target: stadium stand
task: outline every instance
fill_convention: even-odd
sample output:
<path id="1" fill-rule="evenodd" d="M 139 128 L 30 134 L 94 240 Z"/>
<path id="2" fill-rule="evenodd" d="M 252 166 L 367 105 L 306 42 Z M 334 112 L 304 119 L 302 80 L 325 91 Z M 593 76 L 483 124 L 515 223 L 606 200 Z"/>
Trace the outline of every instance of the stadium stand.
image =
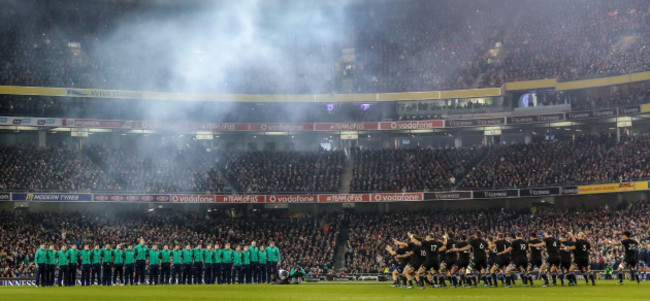
<path id="1" fill-rule="evenodd" d="M 3 147 L 0 151 L 0 161 L 11 171 L 0 175 L 0 189 L 8 191 L 45 191 L 175 193 L 228 193 L 233 192 L 253 194 L 280 193 L 340 192 L 346 158 L 342 151 L 299 152 L 291 151 L 242 151 L 220 152 L 195 147 L 179 150 L 174 146 L 159 146 L 110 148 L 102 145 L 91 145 L 81 151 L 70 148 L 35 149 L 23 146 Z M 523 144 L 466 147 L 458 149 L 426 149 L 422 148 L 371 150 L 355 148 L 351 150 L 352 172 L 350 192 L 421 192 L 460 188 L 467 189 L 518 188 L 621 182 L 650 178 L 650 159 L 646 151 L 650 146 L 650 139 L 644 136 L 634 137 L 623 136 L 618 143 L 613 135 L 577 135 Z"/>
<path id="2" fill-rule="evenodd" d="M 334 80 L 326 87 L 314 87 L 299 81 L 282 91 L 272 79 L 263 76 L 274 72 L 261 66 L 245 66 L 240 69 L 246 71 L 224 83 L 216 83 L 206 92 L 269 93 L 388 92 L 436 90 L 501 86 L 504 81 L 550 78 L 570 80 L 608 76 L 648 70 L 650 58 L 648 31 L 650 11 L 647 1 L 581 1 L 568 6 L 559 0 L 549 2 L 521 1 L 514 5 L 508 1 L 473 3 L 469 5 L 457 5 L 457 1 L 410 1 L 396 9 L 389 3 L 358 4 L 347 10 L 355 52 L 352 71 L 341 66 L 339 77 L 355 79 L 352 91 L 341 91 L 341 80 Z M 0 70 L 0 84 L 146 90 L 169 90 L 168 81 L 171 66 L 156 65 L 160 56 L 148 56 L 136 67 L 129 69 L 118 68 L 112 63 L 119 58 L 98 55 L 101 51 L 94 51 L 111 33 L 123 16 L 140 11 L 153 10 L 176 21 L 183 16 L 177 10 L 167 7 L 121 4 L 104 4 L 101 9 L 84 9 L 85 5 L 101 5 L 95 3 L 79 5 L 71 9 L 67 6 L 8 6 L 0 15 L 6 21 L 1 33 L 2 51 L 7 61 Z M 79 42 L 85 50 L 82 55 L 74 55 L 68 46 L 68 41 Z M 313 61 L 295 57 L 295 69 L 302 70 L 301 61 Z M 333 61 L 319 64 L 333 66 L 340 62 Z M 146 22 L 147 15 L 143 13 L 140 21 Z"/>

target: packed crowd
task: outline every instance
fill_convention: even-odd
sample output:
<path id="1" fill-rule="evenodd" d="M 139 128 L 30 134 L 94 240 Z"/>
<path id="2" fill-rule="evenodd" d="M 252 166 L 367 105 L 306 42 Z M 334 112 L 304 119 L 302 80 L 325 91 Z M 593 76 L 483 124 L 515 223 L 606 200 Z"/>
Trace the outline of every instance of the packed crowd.
<path id="1" fill-rule="evenodd" d="M 9 191 L 76 191 L 119 190 L 120 186 L 110 176 L 100 169 L 87 157 L 70 146 L 61 146 L 44 149 L 39 149 L 28 146 L 10 147 L 6 146 L 0 147 L 0 165 L 3 166 L 3 171 L 0 175 L 0 190 Z"/>
<path id="2" fill-rule="evenodd" d="M 342 190 L 347 156 L 341 151 L 298 152 L 294 151 L 216 151 L 197 145 L 180 149 L 175 145 L 159 146 L 145 143 L 116 148 L 89 144 L 81 151 L 65 145 L 43 149 L 26 146 L 7 146 L 0 148 L 0 161 L 7 171 L 0 176 L 0 191 L 95 192 L 180 193 L 205 193 L 209 194 L 238 193 L 250 194 L 337 193 Z M 622 136 L 619 143 L 610 135 L 578 135 L 522 144 L 501 144 L 488 147 L 385 149 L 366 149 L 354 148 L 350 150 L 351 169 L 350 192 L 423 192 L 456 189 L 479 189 L 543 187 L 623 182 L 650 178 L 650 158 L 646 150 L 650 147 L 650 138 L 643 136 Z"/>
<path id="3" fill-rule="evenodd" d="M 635 179 L 642 179 L 650 177 L 650 155 L 645 151 L 650 145 L 650 139 L 646 137 L 624 137 L 617 144 L 613 138 L 608 136 L 579 136 L 574 139 L 566 139 L 538 142 L 525 145 L 512 145 L 498 146 L 491 150 L 485 159 L 471 169 L 463 179 L 459 186 L 465 188 L 542 187 L 577 184 L 584 184 L 629 181 Z"/>
<path id="4" fill-rule="evenodd" d="M 33 256 L 41 244 L 52 244 L 58 247 L 63 244 L 76 245 L 82 250 L 84 244 L 113 244 L 136 245 L 141 237 L 151 243 L 176 245 L 218 243 L 223 246 L 227 242 L 233 245 L 248 245 L 253 241 L 265 246 L 272 240 L 281 251 L 282 257 L 281 266 L 287 268 L 299 265 L 311 273 L 321 272 L 333 266 L 335 259 L 335 240 L 340 230 L 336 215 L 317 218 L 286 216 L 264 212 L 255 216 L 243 217 L 235 215 L 229 210 L 219 211 L 215 210 L 205 215 L 197 213 L 183 213 L 160 210 L 146 214 L 132 212 L 123 212 L 118 215 L 105 213 L 40 213 L 22 212 L 0 213 L 0 277 L 31 277 L 35 271 Z"/>
<path id="5" fill-rule="evenodd" d="M 102 168 L 119 184 L 122 191 L 156 193 L 187 192 L 198 191 L 210 193 L 229 192 L 229 187 L 225 178 L 218 173 L 212 172 L 217 157 L 203 148 L 189 148 L 179 149 L 175 146 L 154 148 L 143 145 L 136 147 L 111 148 L 104 145 L 92 145 L 84 151 L 96 163 L 98 168 Z"/>
<path id="6" fill-rule="evenodd" d="M 513 5 L 510 1 L 482 2 L 464 6 L 456 1 L 430 1 L 412 0 L 397 7 L 392 3 L 362 3 L 349 6 L 345 11 L 349 40 L 353 42 L 354 58 L 351 62 L 339 60 L 344 45 L 321 45 L 319 40 L 295 40 L 289 44 L 275 45 L 278 49 L 296 56 L 287 68 L 296 72 L 277 77 L 278 70 L 242 62 L 233 70 L 226 70 L 229 77 L 208 85 L 203 92 L 275 93 L 388 92 L 456 89 L 499 86 L 506 81 L 548 78 L 567 80 L 600 77 L 649 70 L 650 52 L 648 35 L 650 10 L 647 2 L 642 0 L 612 1 L 595 1 L 583 0 L 569 3 L 559 0 L 549 2 L 521 1 Z M 171 79 L 178 77 L 171 65 L 159 64 L 181 48 L 172 41 L 151 48 L 153 55 L 136 55 L 138 62 L 124 67 L 123 51 L 102 51 L 125 20 L 148 23 L 150 15 L 138 11 L 156 14 L 174 24 L 183 25 L 185 17 L 201 12 L 201 7 L 181 7 L 120 3 L 83 3 L 43 7 L 36 1 L 13 2 L 5 0 L 6 8 L 0 14 L 5 23 L 0 32 L 3 57 L 8 58 L 0 69 L 0 83 L 10 85 L 33 85 L 144 90 L 167 90 L 183 85 L 171 85 Z M 314 77 L 324 78 L 317 86 L 312 83 Z M 133 21 L 125 17 L 141 16 Z M 127 45 L 110 45 L 119 49 Z M 283 86 L 278 81 L 292 83 Z M 127 40 L 116 43 L 137 42 Z"/>
<path id="7" fill-rule="evenodd" d="M 353 177 L 351 184 L 351 192 L 398 192 L 431 191 L 444 189 L 455 186 L 456 180 L 461 178 L 475 162 L 476 159 L 482 156 L 485 148 L 480 148 L 446 149 L 439 149 L 435 150 L 427 149 L 377 150 L 363 150 L 355 149 L 352 153 L 354 158 Z"/>
<path id="8" fill-rule="evenodd" d="M 230 155 L 226 160 L 224 168 L 226 176 L 235 184 L 236 190 L 244 193 L 293 192 L 338 192 L 341 182 L 341 176 L 343 171 L 344 153 L 340 151 L 311 153 L 303 153 L 291 151 L 280 152 L 258 151 Z"/>
<path id="9" fill-rule="evenodd" d="M 623 248 L 610 245 L 609 240 L 622 241 L 621 233 L 626 230 L 632 231 L 634 238 L 641 242 L 644 256 L 648 254 L 647 249 L 650 242 L 650 203 L 643 201 L 632 204 L 622 204 L 616 208 L 606 208 L 587 210 L 541 209 L 509 211 L 500 209 L 456 212 L 392 212 L 381 215 L 371 214 L 348 214 L 345 220 L 349 223 L 350 235 L 347 243 L 346 268 L 349 273 L 356 271 L 364 273 L 380 272 L 394 264 L 394 258 L 384 250 L 385 246 L 391 244 L 393 238 L 404 241 L 408 232 L 424 235 L 429 232 L 434 232 L 439 240 L 443 233 L 450 232 L 471 236 L 475 230 L 481 230 L 489 236 L 494 236 L 498 233 L 508 234 L 518 232 L 527 234 L 547 232 L 558 237 L 570 231 L 584 231 L 591 246 L 590 256 L 592 269 L 602 270 L 610 266 L 618 267 L 623 255 Z"/>

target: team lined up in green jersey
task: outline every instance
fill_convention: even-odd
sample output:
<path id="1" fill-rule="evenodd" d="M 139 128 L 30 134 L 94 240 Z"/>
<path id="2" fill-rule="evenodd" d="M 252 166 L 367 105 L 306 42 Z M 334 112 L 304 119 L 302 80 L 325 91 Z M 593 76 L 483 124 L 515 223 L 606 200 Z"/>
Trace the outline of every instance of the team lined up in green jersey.
<path id="1" fill-rule="evenodd" d="M 78 250 L 75 244 L 69 250 L 64 244 L 58 252 L 52 244 L 47 250 L 43 244 L 36 252 L 34 259 L 38 268 L 36 278 L 37 285 L 44 286 L 54 285 L 55 281 L 60 286 L 74 286 L 76 282 L 77 267 L 80 263 L 81 275 L 81 285 L 85 286 L 94 284 L 111 285 L 118 282 L 122 285 L 153 284 L 195 284 L 265 283 L 269 281 L 276 272 L 281 260 L 280 251 L 272 241 L 267 247 L 262 246 L 258 247 L 255 242 L 245 246 L 237 245 L 233 250 L 228 242 L 222 247 L 218 244 L 207 244 L 204 249 L 200 243 L 193 247 L 189 243 L 183 248 L 178 244 L 171 250 L 167 244 L 160 249 L 156 243 L 148 247 L 142 238 L 140 243 L 134 246 L 130 244 L 125 250 L 120 243 L 113 249 L 109 243 L 102 249 L 98 244 L 91 250 L 89 245 L 85 245 L 83 250 Z M 149 275 L 146 282 L 145 274 Z"/>

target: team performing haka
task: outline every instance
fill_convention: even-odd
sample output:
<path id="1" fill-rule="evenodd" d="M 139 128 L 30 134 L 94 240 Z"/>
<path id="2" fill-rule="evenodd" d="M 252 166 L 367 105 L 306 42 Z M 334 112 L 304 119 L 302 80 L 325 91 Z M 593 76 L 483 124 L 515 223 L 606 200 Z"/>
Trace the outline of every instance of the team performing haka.
<path id="1" fill-rule="evenodd" d="M 77 270 L 81 270 L 81 286 L 101 285 L 105 286 L 118 285 L 158 285 L 177 284 L 181 285 L 204 284 L 259 284 L 272 282 L 276 277 L 281 258 L 280 251 L 272 241 L 267 247 L 257 245 L 253 242 L 245 246 L 237 245 L 233 249 L 229 243 L 225 243 L 222 249 L 219 244 L 207 244 L 204 249 L 201 243 L 193 247 L 189 243 L 183 248 L 178 243 L 171 249 L 165 244 L 161 248 L 156 244 L 147 247 L 143 238 L 137 245 L 124 248 L 122 244 L 117 244 L 114 249 L 107 243 L 102 249 L 97 243 L 92 250 L 88 244 L 81 250 L 74 244 L 69 249 L 64 245 L 56 252 L 54 244 L 48 247 L 42 244 L 35 254 L 34 260 L 37 267 L 36 286 L 76 286 Z"/>
<path id="2" fill-rule="evenodd" d="M 548 232 L 542 233 L 540 238 L 536 233 L 530 233 L 526 240 L 520 231 L 509 235 L 501 233 L 494 237 L 484 238 L 482 231 L 476 231 L 469 240 L 464 234 L 456 236 L 450 232 L 444 234 L 438 239 L 433 233 L 429 233 L 423 238 L 409 232 L 408 240 L 402 241 L 395 239 L 385 249 L 398 261 L 392 270 L 393 287 L 414 288 L 414 281 L 420 289 L 425 289 L 425 283 L 435 288 L 439 287 L 452 288 L 460 286 L 477 287 L 480 279 L 485 287 L 498 287 L 500 282 L 503 287 L 511 287 L 516 285 L 515 281 L 520 278 L 524 286 L 533 287 L 536 278 L 544 281 L 543 287 L 556 286 L 559 279 L 561 286 L 573 286 L 578 284 L 578 275 L 582 275 L 587 284 L 596 285 L 596 277 L 590 268 L 589 254 L 591 247 L 589 240 L 583 232 L 562 234 L 557 238 Z M 618 284 L 623 284 L 625 272 L 629 273 L 631 280 L 640 283 L 640 265 L 637 251 L 641 245 L 633 239 L 629 231 L 624 231 L 620 241 L 609 241 L 610 244 L 623 247 L 624 257 L 617 270 Z"/>

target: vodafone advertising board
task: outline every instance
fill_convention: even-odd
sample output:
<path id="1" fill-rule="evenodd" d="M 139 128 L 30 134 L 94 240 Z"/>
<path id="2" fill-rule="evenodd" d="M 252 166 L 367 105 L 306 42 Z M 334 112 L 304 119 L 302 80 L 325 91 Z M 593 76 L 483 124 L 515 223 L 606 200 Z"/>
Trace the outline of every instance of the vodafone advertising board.
<path id="1" fill-rule="evenodd" d="M 174 203 L 215 203 L 216 201 L 216 196 L 214 195 L 172 195 L 171 198 L 171 202 Z"/>
<path id="2" fill-rule="evenodd" d="M 301 132 L 324 131 L 358 131 L 381 130 L 410 130 L 444 128 L 444 120 L 397 121 L 393 122 L 352 122 L 330 123 L 211 123 L 160 121 L 109 120 L 89 119 L 60 119 L 61 125 L 65 127 L 98 128 L 121 129 L 162 130 L 212 131 L 236 132 L 241 131 L 282 132 Z M 0 124 L 4 119 L 0 117 Z M 49 120 L 42 120 L 45 124 Z M 8 118 L 4 118 L 8 122 Z"/>
<path id="3" fill-rule="evenodd" d="M 172 195 L 170 198 L 172 203 L 271 203 L 338 203 L 361 202 L 395 202 L 424 201 L 423 193 L 383 193 L 379 194 L 352 194 L 310 195 Z"/>
<path id="4" fill-rule="evenodd" d="M 440 128 L 444 127 L 444 122 L 441 120 L 423 120 L 421 121 L 408 121 L 386 122 L 381 122 L 379 126 L 379 130 L 404 130 L 425 129 L 431 129 Z"/>

